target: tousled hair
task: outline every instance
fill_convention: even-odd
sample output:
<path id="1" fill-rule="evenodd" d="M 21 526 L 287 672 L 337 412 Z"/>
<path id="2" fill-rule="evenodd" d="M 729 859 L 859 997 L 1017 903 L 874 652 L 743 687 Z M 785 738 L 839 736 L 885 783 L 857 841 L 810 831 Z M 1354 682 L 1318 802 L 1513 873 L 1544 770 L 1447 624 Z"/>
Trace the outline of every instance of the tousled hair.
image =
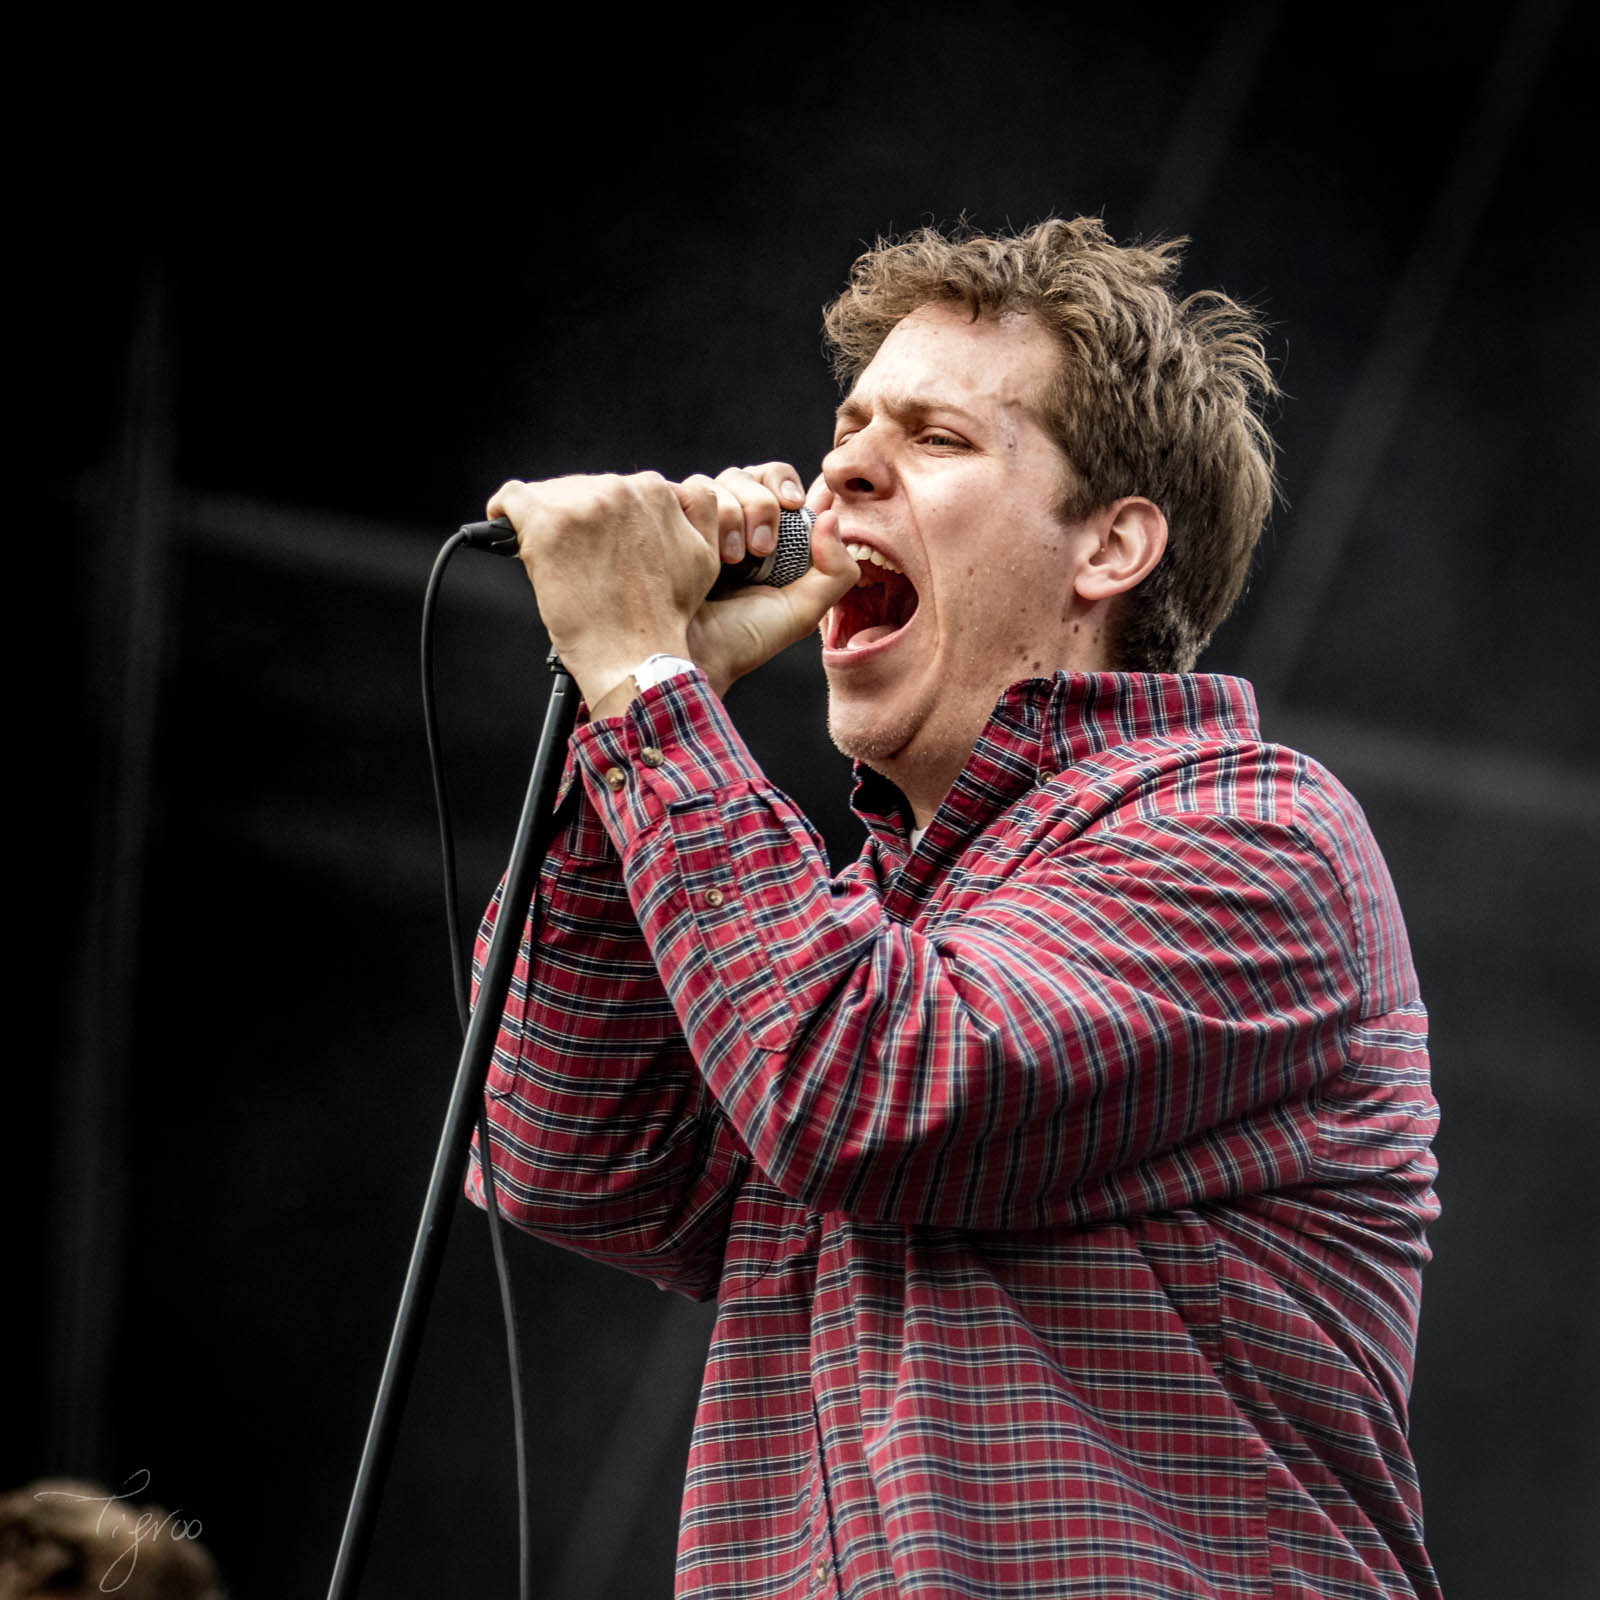
<path id="1" fill-rule="evenodd" d="M 861 375 L 895 324 L 920 307 L 936 303 L 964 307 L 974 320 L 1022 312 L 1039 320 L 1063 351 L 1059 374 L 1038 402 L 1041 420 L 1064 454 L 1070 470 L 1060 513 L 1071 521 L 1124 496 L 1145 495 L 1162 509 L 1169 526 L 1167 550 L 1150 574 L 1120 601 L 1111 625 L 1111 665 L 1120 670 L 1187 672 L 1241 593 L 1274 493 L 1274 446 L 1259 412 L 1279 391 L 1266 360 L 1259 318 L 1223 293 L 1206 291 L 1177 300 L 1172 289 L 1186 239 L 1119 247 L 1096 217 L 1048 220 L 1024 233 L 991 238 L 961 227 L 950 235 L 929 227 L 899 240 L 881 240 L 854 263 L 846 290 L 824 310 L 824 329 L 836 376 L 847 390 Z"/>

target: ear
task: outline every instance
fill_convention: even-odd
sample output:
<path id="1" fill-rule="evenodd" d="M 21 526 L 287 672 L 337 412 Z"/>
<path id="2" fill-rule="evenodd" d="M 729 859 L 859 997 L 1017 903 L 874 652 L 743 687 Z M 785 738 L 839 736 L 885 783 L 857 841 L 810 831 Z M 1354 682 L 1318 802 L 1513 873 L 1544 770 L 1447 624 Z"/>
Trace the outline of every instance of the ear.
<path id="1" fill-rule="evenodd" d="M 1138 496 L 1118 499 L 1092 513 L 1082 527 L 1093 539 L 1074 575 L 1074 587 L 1079 598 L 1088 603 L 1109 599 L 1133 589 L 1151 572 L 1165 550 L 1168 530 L 1164 514 L 1151 500 Z"/>

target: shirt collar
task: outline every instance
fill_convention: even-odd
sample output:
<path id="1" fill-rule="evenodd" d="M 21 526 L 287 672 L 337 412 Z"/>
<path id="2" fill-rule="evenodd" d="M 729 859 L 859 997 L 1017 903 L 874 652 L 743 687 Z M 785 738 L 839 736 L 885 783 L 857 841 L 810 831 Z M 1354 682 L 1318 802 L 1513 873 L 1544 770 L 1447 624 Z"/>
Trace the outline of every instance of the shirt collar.
<path id="1" fill-rule="evenodd" d="M 1015 682 L 1002 693 L 967 762 L 927 831 L 965 836 L 1035 785 L 1117 748 L 1150 741 L 1256 741 L 1260 736 L 1254 692 L 1244 679 L 1210 674 L 1092 673 L 1064 672 Z M 908 847 L 904 801 L 893 784 L 857 762 L 851 805 L 874 838 L 903 854 Z"/>

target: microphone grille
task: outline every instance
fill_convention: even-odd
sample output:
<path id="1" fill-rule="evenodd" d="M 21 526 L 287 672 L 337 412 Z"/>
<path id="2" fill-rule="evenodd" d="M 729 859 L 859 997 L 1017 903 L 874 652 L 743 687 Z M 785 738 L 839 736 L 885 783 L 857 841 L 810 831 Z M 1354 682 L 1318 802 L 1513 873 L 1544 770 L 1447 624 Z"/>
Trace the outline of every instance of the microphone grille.
<path id="1" fill-rule="evenodd" d="M 776 544 L 770 567 L 758 581 L 773 588 L 787 586 L 808 571 L 811 565 L 810 548 L 810 534 L 816 515 L 808 508 L 780 512 Z"/>

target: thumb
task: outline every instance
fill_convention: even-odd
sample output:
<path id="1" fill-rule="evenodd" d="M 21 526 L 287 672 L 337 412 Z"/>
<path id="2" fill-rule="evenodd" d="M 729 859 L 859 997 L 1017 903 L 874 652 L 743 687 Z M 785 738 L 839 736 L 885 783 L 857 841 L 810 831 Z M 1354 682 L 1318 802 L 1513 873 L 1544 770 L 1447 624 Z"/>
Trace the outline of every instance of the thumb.
<path id="1" fill-rule="evenodd" d="M 811 530 L 811 566 L 803 575 L 781 588 L 767 592 L 782 599 L 788 617 L 787 628 L 791 640 L 800 638 L 814 629 L 828 610 L 857 583 L 860 575 L 859 566 L 845 549 L 839 535 L 837 514 L 830 509 L 818 514 Z"/>
<path id="2" fill-rule="evenodd" d="M 811 531 L 811 569 L 790 587 L 798 591 L 803 584 L 815 593 L 806 596 L 817 607 L 819 614 L 855 585 L 860 575 L 859 566 L 846 550 L 840 537 L 837 513 L 831 507 L 817 515 Z"/>

